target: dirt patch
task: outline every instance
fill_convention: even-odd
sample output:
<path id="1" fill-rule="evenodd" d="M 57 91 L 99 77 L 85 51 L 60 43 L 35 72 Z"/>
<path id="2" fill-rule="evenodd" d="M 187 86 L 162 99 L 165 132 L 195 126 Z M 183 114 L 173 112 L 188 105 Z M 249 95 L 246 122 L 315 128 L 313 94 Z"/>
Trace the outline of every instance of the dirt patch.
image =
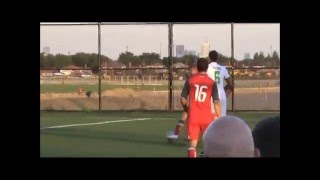
<path id="1" fill-rule="evenodd" d="M 118 88 L 120 89 L 109 90 L 102 92 L 102 109 L 113 110 L 148 110 L 167 109 L 167 93 L 163 92 L 145 91 L 135 91 L 131 89 L 125 88 Z M 76 93 L 66 93 L 60 94 L 52 93 L 40 94 L 40 109 L 43 110 L 98 110 L 98 98 L 99 98 L 97 93 L 93 93 L 90 98 L 89 98 L 84 95 L 79 95 Z"/>
<path id="2" fill-rule="evenodd" d="M 101 94 L 102 97 L 106 96 L 111 97 L 136 97 L 140 96 L 141 92 L 140 91 L 136 91 L 132 89 L 128 88 L 118 88 L 116 89 L 103 91 Z"/>
<path id="3" fill-rule="evenodd" d="M 82 110 L 82 108 L 77 104 L 72 101 L 75 99 L 67 99 L 59 98 L 59 99 L 41 100 L 40 101 L 40 110 Z"/>
<path id="4" fill-rule="evenodd" d="M 168 109 L 168 91 L 137 91 L 126 88 L 120 88 L 118 89 L 103 91 L 101 105 L 103 110 L 164 110 Z M 271 88 L 267 91 L 263 90 L 260 92 L 258 88 L 244 88 L 235 90 L 235 108 L 239 110 L 243 109 L 244 110 L 276 110 L 280 109 L 280 88 Z M 63 94 L 48 93 L 44 94 L 40 94 L 40 110 L 98 110 L 99 102 L 97 93 L 93 93 L 90 98 L 89 98 L 84 95 L 79 95 L 76 93 L 65 93 Z M 174 109 L 181 110 L 180 99 L 180 92 L 176 91 L 174 93 Z M 228 101 L 228 109 L 230 109 L 231 101 L 229 96 Z"/>
<path id="5" fill-rule="evenodd" d="M 57 99 L 72 98 L 86 98 L 86 96 L 84 95 L 80 95 L 77 93 L 43 93 L 45 94 L 40 94 L 40 99 L 44 99 L 42 100 L 49 99 Z"/>

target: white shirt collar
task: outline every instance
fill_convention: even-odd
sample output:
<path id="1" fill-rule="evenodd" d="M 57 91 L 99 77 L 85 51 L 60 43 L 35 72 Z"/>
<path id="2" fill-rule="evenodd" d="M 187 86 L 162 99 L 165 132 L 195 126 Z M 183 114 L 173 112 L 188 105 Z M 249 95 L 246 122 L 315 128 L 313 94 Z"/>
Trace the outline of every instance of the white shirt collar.
<path id="1" fill-rule="evenodd" d="M 214 65 L 218 65 L 218 63 L 216 62 L 212 62 L 209 64 Z"/>

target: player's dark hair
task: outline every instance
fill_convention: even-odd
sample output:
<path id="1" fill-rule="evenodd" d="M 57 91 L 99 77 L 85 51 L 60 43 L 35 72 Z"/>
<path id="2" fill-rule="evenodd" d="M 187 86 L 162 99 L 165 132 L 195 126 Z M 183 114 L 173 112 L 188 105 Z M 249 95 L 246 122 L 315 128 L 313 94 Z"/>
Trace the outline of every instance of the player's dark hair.
<path id="1" fill-rule="evenodd" d="M 264 119 L 259 122 L 258 122 L 253 131 L 253 135 L 255 147 L 259 149 L 261 154 L 261 157 L 280 157 L 280 116 L 275 116 L 277 117 L 272 117 L 265 119 Z"/>
<path id="2" fill-rule="evenodd" d="M 199 58 L 197 61 L 197 68 L 199 72 L 206 72 L 208 68 L 208 63 L 207 59 L 203 58 Z"/>
<path id="3" fill-rule="evenodd" d="M 212 62 L 217 62 L 218 58 L 218 54 L 217 51 L 214 50 L 209 52 L 209 57 Z"/>

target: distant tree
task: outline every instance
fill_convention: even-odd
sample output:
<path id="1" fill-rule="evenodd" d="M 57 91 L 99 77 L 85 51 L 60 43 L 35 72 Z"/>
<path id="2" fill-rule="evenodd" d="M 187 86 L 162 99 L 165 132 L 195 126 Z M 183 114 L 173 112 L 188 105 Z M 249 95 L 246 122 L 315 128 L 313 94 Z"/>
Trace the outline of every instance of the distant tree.
<path id="1" fill-rule="evenodd" d="M 257 52 L 255 53 L 254 54 L 253 60 L 257 60 L 258 58 L 258 53 Z"/>
<path id="2" fill-rule="evenodd" d="M 280 66 L 280 58 L 277 52 L 275 51 L 274 50 L 272 57 L 273 62 L 274 60 L 274 65 L 276 66 Z"/>
<path id="3" fill-rule="evenodd" d="M 254 56 L 253 60 L 251 64 L 253 66 L 261 66 L 265 65 L 265 58 L 263 52 L 258 52 L 260 53 L 255 53 Z"/>
<path id="4" fill-rule="evenodd" d="M 198 57 L 194 55 L 184 55 L 184 56 L 178 59 L 178 61 L 189 66 L 191 66 L 197 61 Z"/>
<path id="5" fill-rule="evenodd" d="M 218 53 L 218 58 L 217 63 L 224 66 L 228 66 L 230 65 L 231 67 L 232 63 L 232 58 L 224 55 L 220 53 Z M 236 62 L 236 65 L 238 60 L 234 58 L 235 64 Z"/>
<path id="6" fill-rule="evenodd" d="M 72 64 L 79 67 L 85 67 L 86 64 L 88 67 L 89 63 L 89 59 L 90 55 L 86 53 L 81 52 L 79 53 L 74 54 L 76 55 L 72 55 Z"/>
<path id="7" fill-rule="evenodd" d="M 88 54 L 90 53 L 85 53 L 81 52 L 71 56 L 62 54 L 58 54 L 54 56 L 55 55 L 50 54 L 46 56 L 45 57 L 43 53 L 40 53 L 40 68 L 56 68 L 60 69 L 67 66 L 73 65 L 81 67 L 93 68 L 94 66 L 98 66 L 98 54 L 94 53 Z M 111 59 L 106 56 L 101 55 L 101 61 L 102 65 L 104 61 L 111 61 Z"/>
<path id="8" fill-rule="evenodd" d="M 44 53 L 40 53 L 40 68 L 45 68 L 45 60 Z"/>
<path id="9" fill-rule="evenodd" d="M 49 55 L 45 56 L 45 60 L 46 58 L 45 63 L 46 61 L 45 66 L 48 68 L 54 68 L 55 66 L 55 61 L 54 63 L 55 57 L 51 54 L 47 54 Z"/>
<path id="10" fill-rule="evenodd" d="M 142 53 L 142 55 L 138 56 L 139 58 L 139 62 L 141 62 L 141 65 L 151 65 L 157 63 L 161 63 L 160 55 L 156 53 Z"/>
<path id="11" fill-rule="evenodd" d="M 98 66 L 98 54 L 92 53 L 93 54 L 89 54 L 88 59 L 88 61 L 87 66 L 91 68 L 91 67 Z M 103 57 L 101 55 L 101 63 L 104 62 L 102 61 Z"/>
<path id="12" fill-rule="evenodd" d="M 168 68 L 169 66 L 169 58 L 167 57 L 163 57 L 162 62 L 163 65 Z"/>
<path id="13" fill-rule="evenodd" d="M 268 53 L 267 57 L 265 57 L 264 61 L 266 66 L 268 67 L 272 67 L 275 66 L 273 61 L 272 60 L 272 59 Z"/>
<path id="14" fill-rule="evenodd" d="M 245 59 L 244 61 L 243 59 L 243 64 L 246 66 L 250 66 L 250 65 L 252 61 L 252 59 Z"/>
<path id="15" fill-rule="evenodd" d="M 54 65 L 55 67 L 60 69 L 61 68 L 68 66 L 72 64 L 72 58 L 69 56 L 61 54 L 57 54 L 54 58 Z"/>
<path id="16" fill-rule="evenodd" d="M 260 52 L 258 58 L 258 64 L 261 66 L 265 65 L 265 57 L 263 52 Z"/>
<path id="17" fill-rule="evenodd" d="M 133 53 L 126 51 L 128 52 L 122 53 L 120 54 L 118 59 L 118 63 L 119 62 L 127 66 L 129 66 L 129 62 L 131 62 L 131 65 L 134 66 L 140 63 L 136 61 L 138 60 L 138 61 L 140 60 L 136 58 L 138 57 L 135 57 Z"/>
<path id="18" fill-rule="evenodd" d="M 97 74 L 99 73 L 99 67 L 100 66 L 96 65 L 91 68 L 92 72 L 92 73 Z"/>
<path id="19" fill-rule="evenodd" d="M 258 52 L 254 53 L 253 59 L 244 59 L 242 63 L 240 64 L 244 64 L 246 66 L 262 66 L 271 67 L 280 66 L 280 59 L 277 52 L 275 50 L 272 55 L 271 57 L 269 53 L 266 57 L 263 52 Z"/>

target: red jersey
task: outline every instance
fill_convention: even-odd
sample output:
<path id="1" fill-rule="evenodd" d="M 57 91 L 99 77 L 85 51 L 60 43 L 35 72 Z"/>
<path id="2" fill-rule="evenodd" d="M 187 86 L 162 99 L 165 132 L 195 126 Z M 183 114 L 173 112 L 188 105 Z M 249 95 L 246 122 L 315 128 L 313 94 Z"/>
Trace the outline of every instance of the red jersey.
<path id="1" fill-rule="evenodd" d="M 183 90 L 181 94 L 181 97 L 187 98 L 189 95 L 189 102 L 188 121 L 191 122 L 205 122 L 212 121 L 214 117 L 214 115 L 212 112 L 211 108 L 212 104 L 212 100 L 219 100 L 219 98 L 217 86 L 215 82 L 206 74 L 195 74 L 190 77 L 186 82 L 184 86 Z"/>

